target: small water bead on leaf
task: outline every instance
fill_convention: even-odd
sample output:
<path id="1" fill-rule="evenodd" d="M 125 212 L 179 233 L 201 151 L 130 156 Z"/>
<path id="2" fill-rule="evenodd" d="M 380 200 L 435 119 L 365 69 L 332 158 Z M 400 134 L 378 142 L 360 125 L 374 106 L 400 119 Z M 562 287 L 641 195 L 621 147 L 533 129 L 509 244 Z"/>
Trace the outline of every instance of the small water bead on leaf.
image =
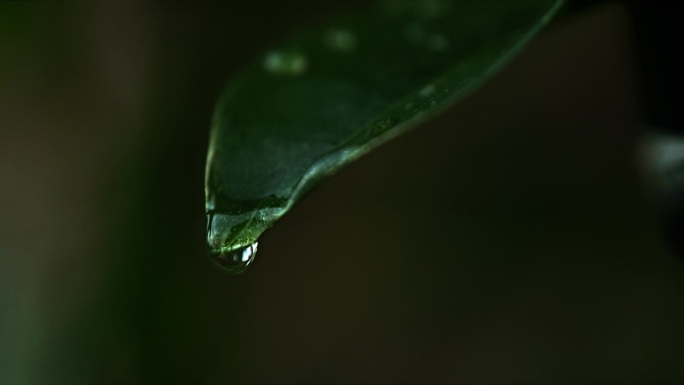
<path id="1" fill-rule="evenodd" d="M 332 29 L 327 32 L 324 37 L 324 43 L 330 48 L 336 51 L 341 52 L 348 52 L 352 51 L 356 48 L 357 40 L 355 34 L 349 30 L 345 29 Z"/>
<path id="2" fill-rule="evenodd" d="M 296 51 L 272 51 L 266 54 L 263 65 L 266 70 L 274 75 L 285 76 L 298 76 L 303 74 L 307 71 L 308 63 L 306 56 Z"/>
<path id="3" fill-rule="evenodd" d="M 255 243 L 240 249 L 229 252 L 212 255 L 212 261 L 217 267 L 225 271 L 233 274 L 237 274 L 245 271 L 250 264 L 254 261 L 257 250 L 258 242 Z"/>

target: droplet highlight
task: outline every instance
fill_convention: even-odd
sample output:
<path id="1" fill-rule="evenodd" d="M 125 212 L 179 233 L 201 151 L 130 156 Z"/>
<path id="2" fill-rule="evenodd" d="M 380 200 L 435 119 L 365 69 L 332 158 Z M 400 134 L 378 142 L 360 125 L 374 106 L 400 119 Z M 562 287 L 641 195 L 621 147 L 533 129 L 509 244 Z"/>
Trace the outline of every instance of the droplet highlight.
<path id="1" fill-rule="evenodd" d="M 265 55 L 263 66 L 265 70 L 275 75 L 284 76 L 298 76 L 304 74 L 308 67 L 308 60 L 303 54 L 293 51 L 271 51 Z"/>
<path id="2" fill-rule="evenodd" d="M 217 267 L 229 273 L 236 274 L 240 273 L 246 270 L 249 265 L 254 261 L 256 254 L 258 243 L 258 241 L 248 246 L 229 252 L 212 255 L 212 261 Z"/>

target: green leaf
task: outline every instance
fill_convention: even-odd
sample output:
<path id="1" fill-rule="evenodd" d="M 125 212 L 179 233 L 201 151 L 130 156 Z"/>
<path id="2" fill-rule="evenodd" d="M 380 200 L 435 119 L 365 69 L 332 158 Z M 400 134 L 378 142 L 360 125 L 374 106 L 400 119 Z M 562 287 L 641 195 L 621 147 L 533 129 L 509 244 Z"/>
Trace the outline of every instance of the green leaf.
<path id="1" fill-rule="evenodd" d="M 208 217 L 207 242 L 213 259 L 218 266 L 233 272 L 240 272 L 254 259 L 257 238 L 286 213 L 314 187 L 344 166 L 372 149 L 452 105 L 482 83 L 519 52 L 560 7 L 561 0 L 501 0 L 497 1 L 399 0 L 379 3 L 372 7 L 324 25 L 304 30 L 275 47 L 233 79 L 220 98 L 213 120 L 206 169 L 206 209 Z"/>

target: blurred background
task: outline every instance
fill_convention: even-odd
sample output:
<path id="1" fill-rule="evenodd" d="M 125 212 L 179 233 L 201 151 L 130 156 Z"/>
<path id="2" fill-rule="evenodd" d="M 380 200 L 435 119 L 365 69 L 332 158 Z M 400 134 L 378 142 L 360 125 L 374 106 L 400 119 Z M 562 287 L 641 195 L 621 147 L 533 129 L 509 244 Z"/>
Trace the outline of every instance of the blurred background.
<path id="1" fill-rule="evenodd" d="M 203 173 L 210 118 L 220 91 L 237 70 L 296 27 L 360 6 L 359 1 L 252 1 L 218 2 L 0 2 L 0 383 L 341 383 L 684 382 L 684 260 L 674 252 L 661 230 L 656 195 L 649 189 L 637 151 L 646 126 L 642 73 L 636 58 L 633 22 L 623 2 L 603 2 L 553 23 L 519 57 L 476 93 L 434 120 L 372 152 L 323 185 L 261 238 L 256 261 L 244 275 L 229 276 L 212 267 L 206 252 Z"/>

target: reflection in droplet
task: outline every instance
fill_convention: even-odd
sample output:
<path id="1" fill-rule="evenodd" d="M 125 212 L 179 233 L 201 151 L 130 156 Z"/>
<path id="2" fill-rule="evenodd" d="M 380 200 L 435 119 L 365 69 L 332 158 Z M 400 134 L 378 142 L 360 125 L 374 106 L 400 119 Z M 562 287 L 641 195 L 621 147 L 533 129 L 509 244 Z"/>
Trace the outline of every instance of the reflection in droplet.
<path id="1" fill-rule="evenodd" d="M 330 48 L 336 51 L 343 52 L 349 52 L 355 49 L 357 41 L 355 35 L 350 31 L 345 29 L 330 29 L 324 37 L 324 43 Z"/>
<path id="2" fill-rule="evenodd" d="M 258 242 L 255 243 L 240 249 L 235 250 L 231 252 L 214 255 L 212 256 L 212 260 L 217 267 L 225 271 L 233 274 L 237 274 L 242 272 L 254 261 L 257 249 Z"/>
<path id="3" fill-rule="evenodd" d="M 248 222 L 251 217 L 251 213 L 246 213 L 235 215 L 230 215 L 211 212 L 207 214 L 208 219 L 207 226 L 207 247 L 211 253 L 215 253 L 232 245 L 227 241 L 234 235 L 232 229 L 239 224 Z M 241 242 L 248 243 L 253 240 L 249 239 L 247 240 L 241 240 Z"/>
<path id="4" fill-rule="evenodd" d="M 271 51 L 265 56 L 264 63 L 264 68 L 268 71 L 276 75 L 287 76 L 295 76 L 302 75 L 307 70 L 308 62 L 305 56 L 297 52 L 287 51 Z"/>

